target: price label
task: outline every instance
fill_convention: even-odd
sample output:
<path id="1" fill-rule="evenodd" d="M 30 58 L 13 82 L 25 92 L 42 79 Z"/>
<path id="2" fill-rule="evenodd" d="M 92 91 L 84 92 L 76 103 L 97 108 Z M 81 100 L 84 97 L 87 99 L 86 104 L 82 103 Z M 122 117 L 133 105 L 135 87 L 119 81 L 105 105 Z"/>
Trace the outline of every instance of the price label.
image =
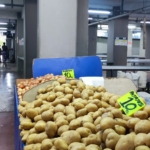
<path id="1" fill-rule="evenodd" d="M 64 70 L 62 71 L 62 75 L 68 78 L 75 78 L 74 74 L 74 70 L 72 69 L 67 69 L 69 70 Z"/>
<path id="2" fill-rule="evenodd" d="M 120 98 L 119 97 L 118 102 L 121 107 L 127 116 L 131 116 L 133 114 L 137 111 L 141 109 L 145 106 L 145 104 L 136 93 L 135 91 L 130 91 L 130 92 L 126 94 Z"/>

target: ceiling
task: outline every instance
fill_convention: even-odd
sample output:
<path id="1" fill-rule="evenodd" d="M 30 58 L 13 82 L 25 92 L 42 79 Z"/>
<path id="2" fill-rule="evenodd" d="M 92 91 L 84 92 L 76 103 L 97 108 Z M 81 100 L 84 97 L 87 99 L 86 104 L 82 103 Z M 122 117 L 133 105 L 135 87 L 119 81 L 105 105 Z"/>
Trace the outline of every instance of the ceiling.
<path id="1" fill-rule="evenodd" d="M 0 28 L 7 28 L 7 30 L 15 30 L 17 21 L 16 22 L 17 17 L 17 13 L 22 11 L 23 5 L 23 0 L 0 0 L 0 4 L 4 4 L 6 6 L 4 7 L 0 7 L 0 24 L 1 22 L 3 23 L 7 23 L 7 25 L 0 25 Z M 0 32 L 4 30 L 2 29 L 0 29 Z"/>
<path id="2" fill-rule="evenodd" d="M 95 14 L 97 15 L 89 14 L 89 17 L 91 17 L 94 19 L 91 21 L 89 21 L 89 23 L 94 22 L 98 20 L 102 20 L 116 16 L 112 14 L 115 12 L 116 12 L 120 13 L 117 15 L 119 15 L 127 13 L 131 13 L 129 12 L 139 9 L 141 9 L 135 12 L 131 12 L 133 13 L 129 14 L 129 23 L 132 23 L 140 25 L 140 21 L 144 19 L 142 18 L 146 17 L 147 20 L 150 20 L 150 0 L 89 0 L 89 9 L 96 10 L 106 10 L 111 12 L 111 15 L 102 15 Z M 123 6 L 123 11 L 113 11 L 113 7 L 117 7 L 115 6 L 120 6 L 120 9 L 122 8 L 121 6 Z"/>

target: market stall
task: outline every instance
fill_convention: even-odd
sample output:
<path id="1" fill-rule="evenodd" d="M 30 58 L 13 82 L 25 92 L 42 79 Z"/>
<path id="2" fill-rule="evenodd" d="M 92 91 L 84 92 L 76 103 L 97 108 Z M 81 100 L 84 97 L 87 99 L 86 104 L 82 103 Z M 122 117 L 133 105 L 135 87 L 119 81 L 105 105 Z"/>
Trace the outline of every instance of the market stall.
<path id="1" fill-rule="evenodd" d="M 15 115 L 16 123 L 15 127 L 16 139 L 16 150 L 22 150 L 24 145 L 24 150 L 50 150 L 106 150 L 136 150 L 149 149 L 149 140 L 150 124 L 149 120 L 150 114 L 150 106 L 146 105 L 146 101 L 137 95 L 135 85 L 128 79 L 123 80 L 121 79 L 105 79 L 106 88 L 100 85 L 96 86 L 92 85 L 87 85 L 81 80 L 73 78 L 69 79 L 67 74 L 63 74 L 67 77 L 62 76 L 63 72 L 73 75 L 78 78 L 84 76 L 102 76 L 101 64 L 99 58 L 95 57 L 86 57 L 87 62 L 84 68 L 85 58 L 83 62 L 78 60 L 83 58 L 81 57 L 77 59 L 75 58 L 72 65 L 68 62 L 60 68 L 58 66 L 58 72 L 54 73 L 54 75 L 50 74 L 46 75 L 49 71 L 43 74 L 45 70 L 49 69 L 48 62 L 44 59 L 48 63 L 43 63 L 45 68 L 45 69 L 38 64 L 39 62 L 34 61 L 33 70 L 34 79 L 25 80 L 17 82 L 17 88 L 15 88 Z M 90 67 L 87 67 L 88 58 L 90 61 Z M 122 90 L 123 86 L 130 90 Z M 95 73 L 91 74 L 90 69 L 91 70 Z M 69 67 L 65 66 L 69 63 Z M 95 68 L 94 72 L 92 66 Z M 37 63 L 36 68 L 34 65 Z M 74 63 L 78 63 L 75 66 Z M 35 67 L 37 71 L 34 71 Z M 72 72 L 74 69 L 74 75 Z M 107 86 L 110 84 L 111 82 L 111 86 Z M 38 74 L 41 72 L 42 75 Z M 20 132 L 18 129 L 19 125 Z"/>

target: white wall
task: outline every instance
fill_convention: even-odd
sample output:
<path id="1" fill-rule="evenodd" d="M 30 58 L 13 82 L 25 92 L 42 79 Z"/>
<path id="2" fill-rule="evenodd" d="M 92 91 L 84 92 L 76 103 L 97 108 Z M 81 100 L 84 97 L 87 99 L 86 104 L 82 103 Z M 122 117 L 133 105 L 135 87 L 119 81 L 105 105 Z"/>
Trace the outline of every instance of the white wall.
<path id="1" fill-rule="evenodd" d="M 97 53 L 107 53 L 107 38 L 102 38 L 98 37 L 97 40 Z"/>

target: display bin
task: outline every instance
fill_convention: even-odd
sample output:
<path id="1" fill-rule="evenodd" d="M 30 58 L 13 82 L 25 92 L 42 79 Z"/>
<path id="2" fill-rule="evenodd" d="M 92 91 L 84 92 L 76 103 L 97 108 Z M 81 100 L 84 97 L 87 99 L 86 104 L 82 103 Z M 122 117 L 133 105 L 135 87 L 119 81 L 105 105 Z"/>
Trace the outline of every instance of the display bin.
<path id="1" fill-rule="evenodd" d="M 78 78 L 84 76 L 102 76 L 102 67 L 100 59 L 98 56 L 86 56 L 82 57 L 78 57 L 62 58 L 56 58 L 38 59 L 34 59 L 33 62 L 32 70 L 33 72 L 33 77 L 35 78 L 37 77 L 46 75 L 51 73 L 55 75 L 62 75 L 62 70 L 73 69 L 75 74 L 75 78 Z M 15 124 L 14 128 L 15 138 L 15 150 L 23 150 L 24 145 L 22 141 L 21 140 L 19 126 L 20 124 L 18 114 L 18 107 L 19 101 L 17 92 L 17 88 L 15 85 L 14 90 L 14 112 Z"/>

